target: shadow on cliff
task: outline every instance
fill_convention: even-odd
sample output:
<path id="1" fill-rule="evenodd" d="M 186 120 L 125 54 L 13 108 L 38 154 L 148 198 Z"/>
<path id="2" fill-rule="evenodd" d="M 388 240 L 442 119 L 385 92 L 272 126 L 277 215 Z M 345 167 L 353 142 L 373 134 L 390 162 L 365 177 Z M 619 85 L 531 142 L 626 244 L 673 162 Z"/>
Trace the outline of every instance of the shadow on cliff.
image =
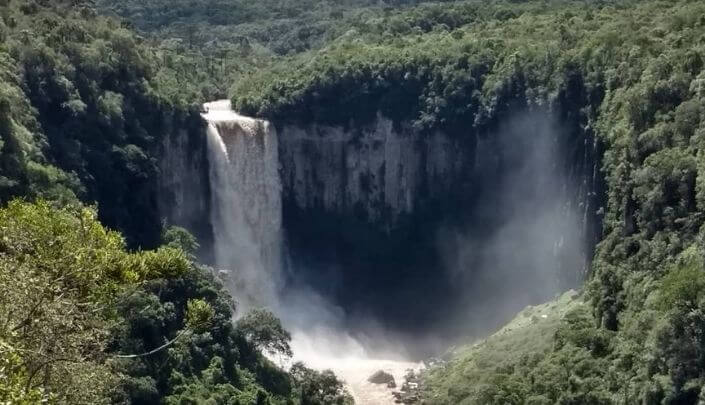
<path id="1" fill-rule="evenodd" d="M 359 213 L 342 214 L 319 207 L 301 208 L 292 200 L 284 199 L 284 226 L 290 254 L 289 279 L 309 286 L 334 306 L 339 306 L 336 323 L 362 342 L 374 342 L 382 352 L 395 344 L 421 357 L 432 354 L 460 337 L 484 335 L 501 325 L 525 306 L 546 301 L 558 293 L 580 284 L 589 265 L 593 247 L 592 224 L 595 209 L 588 177 L 595 175 L 596 159 L 581 160 L 590 146 L 586 137 L 548 111 L 524 111 L 515 113 L 485 133 L 468 133 L 474 166 L 448 195 L 434 195 L 411 214 L 401 216 L 393 228 L 378 226 Z"/>

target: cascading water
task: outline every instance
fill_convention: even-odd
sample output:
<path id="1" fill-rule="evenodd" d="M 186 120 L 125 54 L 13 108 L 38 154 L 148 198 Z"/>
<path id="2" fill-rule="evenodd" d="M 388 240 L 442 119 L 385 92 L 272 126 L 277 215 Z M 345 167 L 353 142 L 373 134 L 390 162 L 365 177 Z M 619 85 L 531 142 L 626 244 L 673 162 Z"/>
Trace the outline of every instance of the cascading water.
<path id="1" fill-rule="evenodd" d="M 212 224 L 215 262 L 229 291 L 239 303 L 238 315 L 253 307 L 268 307 L 274 310 L 292 333 L 293 361 L 304 361 L 307 365 L 320 369 L 332 369 L 345 380 L 357 403 L 372 405 L 393 404 L 393 398 L 386 388 L 368 382 L 367 377 L 377 370 L 384 369 L 400 380 L 407 369 L 418 368 L 418 364 L 403 361 L 370 359 L 359 342 L 346 333 L 330 310 L 327 302 L 308 289 L 296 294 L 282 294 L 282 213 L 281 180 L 279 174 L 278 142 L 276 131 L 267 121 L 244 117 L 231 110 L 230 102 L 226 100 L 204 104 L 203 118 L 208 122 L 207 139 L 211 201 L 210 219 Z"/>
<path id="2" fill-rule="evenodd" d="M 562 160 L 567 141 L 564 130 L 546 112 L 517 112 L 475 145 L 476 157 L 457 167 L 467 169 L 473 195 L 463 207 L 464 226 L 438 231 L 440 263 L 430 273 L 434 278 L 445 277 L 458 287 L 448 286 L 442 293 L 453 308 L 442 308 L 443 326 L 453 335 L 478 334 L 498 326 L 523 306 L 541 302 L 573 284 L 563 276 L 567 269 L 580 269 L 584 261 L 583 241 L 572 179 Z M 299 277 L 302 273 L 323 279 L 329 268 L 291 261 L 293 278 L 284 279 L 282 269 L 283 223 L 282 183 L 277 132 L 267 121 L 244 117 L 232 111 L 229 101 L 206 103 L 208 179 L 214 262 L 232 296 L 239 302 L 238 316 L 257 306 L 273 310 L 292 334 L 293 357 L 317 369 L 332 369 L 345 380 L 359 404 L 393 404 L 388 387 L 371 384 L 366 378 L 381 368 L 401 380 L 406 369 L 420 367 L 404 360 L 405 341 L 386 333 L 394 330 L 372 316 L 368 323 L 352 324 L 350 314 L 317 292 L 311 279 Z M 454 144 L 446 143 L 426 148 L 424 156 L 395 154 L 402 138 L 395 135 L 374 138 L 369 148 L 357 148 L 354 138 L 317 136 L 282 130 L 282 149 L 283 166 L 294 165 L 283 172 L 294 191 L 320 202 L 333 195 L 359 196 L 345 187 L 347 180 L 338 187 L 331 181 L 328 187 L 321 187 L 321 179 L 339 169 L 338 177 L 365 183 L 362 168 L 366 167 L 385 181 L 392 181 L 410 165 L 420 169 L 411 171 L 429 179 L 461 156 L 448 153 Z M 399 271 L 355 288 L 355 279 L 375 266 L 355 261 L 357 267 L 348 270 L 352 284 L 344 284 L 353 299 L 362 301 L 369 292 L 382 292 L 386 299 L 378 302 L 404 309 L 397 316 L 416 323 L 424 306 L 414 306 L 419 279 Z M 434 345 L 434 335 L 445 330 L 429 327 L 413 339 Z M 331 164 L 320 168 L 301 164 L 309 159 Z M 387 176 L 387 165 L 396 166 L 396 175 Z M 314 224 L 315 218 L 299 224 L 302 229 Z M 349 145 L 351 149 L 335 154 L 339 145 Z M 402 175 L 398 182 L 402 189 L 407 182 Z M 432 300 L 422 304 L 435 310 Z M 319 255 L 321 246 L 310 246 Z M 341 226 L 337 231 L 355 233 Z"/>
<path id="3" fill-rule="evenodd" d="M 278 148 L 276 131 L 268 122 L 241 116 L 231 110 L 230 101 L 225 100 L 205 104 L 204 119 L 208 122 L 207 141 L 212 209 L 210 215 L 214 236 L 214 262 L 224 276 L 227 287 L 242 307 L 238 313 L 243 314 L 248 308 L 277 305 L 277 291 L 281 284 L 281 230 L 282 224 L 281 185 L 278 170 Z"/>

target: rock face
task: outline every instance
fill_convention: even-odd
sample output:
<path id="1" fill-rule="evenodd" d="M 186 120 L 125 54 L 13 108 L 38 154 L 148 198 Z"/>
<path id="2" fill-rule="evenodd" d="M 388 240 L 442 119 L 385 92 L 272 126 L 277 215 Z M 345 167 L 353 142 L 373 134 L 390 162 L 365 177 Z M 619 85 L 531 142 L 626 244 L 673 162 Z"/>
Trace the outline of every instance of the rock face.
<path id="1" fill-rule="evenodd" d="M 396 125 L 389 119 L 379 116 L 374 122 L 360 128 L 346 128 L 312 124 L 305 127 L 286 126 L 280 127 L 280 158 L 285 200 L 291 201 L 301 210 L 317 208 L 338 213 L 352 213 L 365 217 L 368 221 L 391 225 L 403 214 L 411 214 L 428 201 L 447 194 L 466 180 L 474 164 L 473 145 L 465 140 L 451 137 L 441 132 L 423 134 L 413 130 L 407 125 Z"/>
<path id="2" fill-rule="evenodd" d="M 279 155 L 284 201 L 300 210 L 316 210 L 356 216 L 368 222 L 389 228 L 394 226 L 398 219 L 458 198 L 470 198 L 478 192 L 480 183 L 493 181 L 504 171 L 512 169 L 501 165 L 508 163 L 502 140 L 493 139 L 494 133 L 471 133 L 452 136 L 443 132 L 421 133 L 404 123 L 398 124 L 378 114 L 377 120 L 364 126 L 352 128 L 335 127 L 312 123 L 306 126 L 279 125 Z M 557 163 L 565 173 L 564 184 L 566 208 L 575 211 L 581 218 L 582 231 L 590 249 L 598 241 L 600 220 L 595 213 L 600 208 L 602 188 L 599 170 L 600 150 L 595 138 L 588 134 L 574 134 L 568 144 L 560 146 L 565 150 L 565 161 Z M 540 118 L 549 122 L 552 118 L 546 114 Z"/>
<path id="3" fill-rule="evenodd" d="M 191 120 L 191 126 L 186 128 L 171 128 L 170 135 L 163 138 L 160 152 L 157 202 L 161 218 L 168 225 L 176 225 L 186 228 L 197 237 L 200 243 L 204 248 L 200 255 L 203 260 L 210 262 L 211 255 L 207 247 L 212 243 L 213 233 L 208 216 L 211 207 L 208 168 L 206 126 L 199 116 Z"/>
<path id="4" fill-rule="evenodd" d="M 497 296 L 519 296 L 520 307 L 579 284 L 590 263 L 591 253 L 601 233 L 599 210 L 603 199 L 599 145 L 579 121 L 547 111 L 517 111 L 484 131 L 468 127 L 466 133 L 418 132 L 408 123 L 396 123 L 380 115 L 371 122 L 346 128 L 312 123 L 301 125 L 261 122 L 259 139 L 278 139 L 276 150 L 264 148 L 268 167 L 279 173 L 283 238 L 285 242 L 283 286 L 292 280 L 310 286 L 351 313 L 372 313 L 404 330 L 448 318 L 447 308 L 477 308 L 476 304 L 501 305 L 484 296 L 494 290 Z M 215 229 L 214 202 L 219 194 L 208 181 L 216 161 L 207 152 L 206 123 L 202 121 L 198 130 L 178 130 L 164 141 L 160 185 L 160 209 L 168 223 L 184 226 L 196 234 L 205 248 L 200 257 L 206 263 L 216 263 L 213 252 Z M 265 202 L 278 199 L 274 194 L 255 190 L 275 190 L 266 179 L 274 177 L 247 170 L 241 176 L 251 188 L 240 196 L 266 195 Z M 231 159 L 233 168 L 246 161 L 256 166 L 257 154 L 247 154 Z M 507 278 L 518 275 L 527 279 L 515 284 L 520 291 L 503 291 Z M 229 204 L 224 199 L 219 205 L 222 215 Z M 233 140 L 247 138 L 225 132 Z M 267 219 L 279 219 L 268 210 Z M 526 257 L 505 254 L 527 252 Z M 514 313 L 518 308 L 505 308 L 506 313 Z"/>
<path id="5" fill-rule="evenodd" d="M 502 169 L 502 145 L 491 139 L 491 135 L 477 133 L 460 136 L 451 136 L 442 132 L 420 133 L 407 124 L 396 124 L 381 115 L 374 122 L 358 128 L 333 127 L 314 123 L 306 126 L 280 125 L 278 156 L 282 185 L 282 200 L 301 210 L 315 209 L 346 215 L 356 215 L 370 223 L 391 226 L 402 216 L 416 213 L 440 201 L 447 201 L 461 194 L 476 193 L 479 180 L 494 177 Z M 202 120 L 200 127 L 176 128 L 162 142 L 158 203 L 162 217 L 170 224 L 182 225 L 205 238 L 210 231 L 208 213 L 211 208 L 207 146 L 207 125 Z M 594 216 L 600 205 L 601 184 L 599 169 L 599 147 L 591 136 L 575 139 L 566 158 L 567 182 L 578 185 L 571 190 L 570 202 L 580 213 L 585 230 L 593 244 L 599 229 L 594 229 L 600 220 Z"/>

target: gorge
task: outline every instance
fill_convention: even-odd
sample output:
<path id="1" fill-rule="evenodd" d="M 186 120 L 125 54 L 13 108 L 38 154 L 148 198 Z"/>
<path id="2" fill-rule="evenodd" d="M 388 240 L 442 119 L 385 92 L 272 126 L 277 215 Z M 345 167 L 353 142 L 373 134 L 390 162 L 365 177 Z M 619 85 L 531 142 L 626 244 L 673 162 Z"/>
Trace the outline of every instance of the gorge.
<path id="1" fill-rule="evenodd" d="M 206 103 L 201 133 L 189 135 L 185 132 L 164 138 L 160 209 L 169 223 L 187 227 L 204 241 L 200 259 L 212 264 L 226 281 L 229 290 L 244 308 L 263 305 L 273 308 L 296 333 L 297 323 L 335 329 L 369 353 L 394 351 L 418 359 L 437 353 L 455 340 L 468 335 L 482 336 L 502 324 L 524 306 L 542 302 L 567 289 L 579 286 L 587 273 L 592 253 L 600 232 L 600 208 L 604 200 L 600 173 L 600 146 L 595 139 L 553 110 L 521 108 L 494 127 L 461 136 L 440 131 L 423 132 L 379 114 L 372 122 L 347 128 L 315 123 L 301 125 L 248 118 L 231 111 L 229 101 Z"/>
<path id="2" fill-rule="evenodd" d="M 306 405 L 386 404 L 396 401 L 441 405 L 471 404 L 672 405 L 705 403 L 705 5 L 699 0 L 525 0 L 13 0 L 0 4 L 0 326 L 0 403 Z M 420 376 L 406 377 L 406 369 L 419 367 L 427 365 Z"/>

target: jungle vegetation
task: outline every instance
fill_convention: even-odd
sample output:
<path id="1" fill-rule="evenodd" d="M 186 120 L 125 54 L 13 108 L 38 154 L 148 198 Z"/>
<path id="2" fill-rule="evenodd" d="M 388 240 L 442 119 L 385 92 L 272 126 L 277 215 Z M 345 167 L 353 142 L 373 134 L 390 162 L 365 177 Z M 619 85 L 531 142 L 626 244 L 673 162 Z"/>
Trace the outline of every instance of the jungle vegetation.
<path id="1" fill-rule="evenodd" d="M 425 394 L 433 404 L 694 404 L 705 400 L 705 180 L 705 4 L 694 0 L 596 1 L 466 1 L 414 4 L 306 1 L 162 2 L 155 0 L 117 2 L 78 0 L 0 0 L 0 201 L 0 278 L 5 293 L 0 299 L 0 401 L 76 403 L 238 403 L 343 403 L 349 400 L 336 377 L 299 367 L 286 374 L 260 355 L 258 347 L 285 349 L 286 335 L 275 322 L 268 324 L 283 341 L 273 344 L 253 341 L 261 325 L 244 331 L 231 323 L 234 302 L 211 275 L 188 256 L 195 242 L 174 229 L 164 231 L 154 200 L 158 141 L 174 126 L 198 126 L 198 102 L 230 94 L 238 111 L 281 121 L 361 124 L 380 113 L 413 124 L 418 131 L 444 130 L 458 137 L 485 134 L 516 109 L 550 108 L 595 137 L 605 150 L 600 169 L 607 183 L 603 230 L 580 305 L 571 306 L 557 323 L 528 336 L 513 356 L 497 358 L 501 346 L 483 346 L 484 354 L 460 357 L 428 375 Z M 98 14 L 118 13 L 125 21 Z M 274 321 L 267 313 L 253 318 Z"/>
<path id="2" fill-rule="evenodd" d="M 232 320 L 237 305 L 209 270 L 193 263 L 187 246 L 171 236 L 178 232 L 165 232 L 164 245 L 155 250 L 129 252 L 121 234 L 104 228 L 99 222 L 94 209 L 72 204 L 60 206 L 41 200 L 31 203 L 13 199 L 0 213 L 0 282 L 3 288 L 0 307 L 0 401 L 12 404 L 54 403 L 59 404 L 100 404 L 104 403 L 165 404 L 219 403 L 223 404 L 346 404 L 351 402 L 341 383 L 330 373 L 319 373 L 299 364 L 288 374 L 262 355 L 257 346 L 264 345 L 272 352 L 290 356 L 289 335 L 282 332 L 280 322 L 264 309 L 244 318 L 249 322 L 235 326 Z M 258 339 L 250 339 L 254 329 Z"/>

